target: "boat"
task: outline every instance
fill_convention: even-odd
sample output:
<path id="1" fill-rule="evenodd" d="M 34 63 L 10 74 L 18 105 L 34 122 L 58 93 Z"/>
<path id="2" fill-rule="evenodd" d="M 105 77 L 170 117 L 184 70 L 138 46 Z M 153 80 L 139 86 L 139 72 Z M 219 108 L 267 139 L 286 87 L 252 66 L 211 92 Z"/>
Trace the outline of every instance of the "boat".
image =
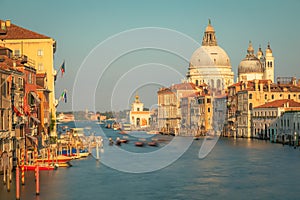
<path id="1" fill-rule="evenodd" d="M 152 146 L 157 146 L 158 145 L 156 141 L 151 141 L 147 143 L 149 144 L 147 145 Z"/>
<path id="2" fill-rule="evenodd" d="M 193 140 L 200 140 L 200 136 L 195 136 L 194 135 Z"/>
<path id="3" fill-rule="evenodd" d="M 126 139 L 120 139 L 120 142 L 123 143 L 127 143 L 129 141 Z"/>
<path id="4" fill-rule="evenodd" d="M 49 170 L 56 170 L 57 168 L 57 166 L 53 165 L 55 166 L 51 165 L 40 165 L 39 163 L 39 170 L 44 170 L 42 171 Z M 34 171 L 36 169 L 36 165 L 24 165 L 24 170 L 29 171 Z M 21 165 L 20 168 L 22 167 Z"/>
<path id="5" fill-rule="evenodd" d="M 131 129 L 131 124 L 129 123 L 123 123 L 122 126 L 123 130 L 126 131 L 130 131 Z"/>
<path id="6" fill-rule="evenodd" d="M 143 147 L 144 146 L 144 142 L 140 141 L 136 142 L 135 141 L 135 146 L 139 147 Z"/>
<path id="7" fill-rule="evenodd" d="M 115 142 L 116 145 L 120 146 L 121 145 L 121 141 L 119 137 L 118 137 Z"/>
<path id="8" fill-rule="evenodd" d="M 109 138 L 109 145 L 113 145 L 114 143 L 115 142 L 111 139 L 113 138 Z"/>
<path id="9" fill-rule="evenodd" d="M 40 163 L 53 163 L 51 162 L 57 163 L 61 163 L 68 162 L 72 160 L 72 157 L 61 155 L 56 156 L 58 157 L 51 158 L 53 157 L 49 158 L 43 158 L 45 159 L 41 158 L 37 159 L 37 162 Z"/>
<path id="10" fill-rule="evenodd" d="M 118 133 L 121 134 L 127 134 L 129 132 L 122 130 Z"/>
<path id="11" fill-rule="evenodd" d="M 58 167 L 70 167 L 73 165 L 69 162 L 65 162 L 63 163 L 56 163 L 55 166 Z"/>
<path id="12" fill-rule="evenodd" d="M 90 154 L 91 153 L 87 151 L 89 150 L 84 149 L 86 150 L 81 150 L 79 151 L 79 155 L 81 158 L 88 157 Z"/>
<path id="13" fill-rule="evenodd" d="M 151 130 L 152 131 L 148 131 L 147 134 L 160 134 L 160 132 L 159 131 Z"/>

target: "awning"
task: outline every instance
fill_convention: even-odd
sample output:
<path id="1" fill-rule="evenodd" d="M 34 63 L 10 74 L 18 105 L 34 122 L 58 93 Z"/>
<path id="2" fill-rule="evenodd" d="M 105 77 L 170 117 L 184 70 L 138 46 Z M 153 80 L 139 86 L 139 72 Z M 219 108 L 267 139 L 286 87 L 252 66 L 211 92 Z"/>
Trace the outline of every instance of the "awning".
<path id="1" fill-rule="evenodd" d="M 37 139 L 36 137 L 28 135 L 25 136 L 35 142 Z"/>
<path id="2" fill-rule="evenodd" d="M 39 98 L 35 92 L 30 92 L 33 97 L 34 97 L 35 101 L 39 104 L 40 103 L 40 99 Z"/>
<path id="3" fill-rule="evenodd" d="M 40 123 L 40 120 L 35 117 L 31 116 L 31 117 L 36 123 Z"/>

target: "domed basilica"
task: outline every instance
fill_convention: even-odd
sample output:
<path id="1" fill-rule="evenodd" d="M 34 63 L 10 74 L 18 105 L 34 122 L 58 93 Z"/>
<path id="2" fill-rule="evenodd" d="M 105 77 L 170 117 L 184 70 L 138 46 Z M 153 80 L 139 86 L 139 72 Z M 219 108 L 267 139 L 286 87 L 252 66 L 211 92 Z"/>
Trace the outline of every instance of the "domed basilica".
<path id="1" fill-rule="evenodd" d="M 193 83 L 196 85 L 200 85 L 204 83 L 208 85 L 211 91 L 216 94 L 222 94 L 229 85 L 233 84 L 234 76 L 230 62 L 230 60 L 227 54 L 222 48 L 218 46 L 215 34 L 215 31 L 209 19 L 208 27 L 206 27 L 202 42 L 202 46 L 195 51 L 192 55 L 189 65 L 187 76 L 188 81 Z"/>
<path id="2" fill-rule="evenodd" d="M 238 67 L 238 82 L 243 81 L 258 79 L 261 79 L 270 80 L 274 83 L 274 58 L 272 54 L 272 51 L 269 43 L 266 50 L 266 55 L 265 57 L 260 47 L 257 53 L 257 57 L 254 53 L 254 49 L 250 40 L 249 44 L 246 57 L 241 61 Z"/>

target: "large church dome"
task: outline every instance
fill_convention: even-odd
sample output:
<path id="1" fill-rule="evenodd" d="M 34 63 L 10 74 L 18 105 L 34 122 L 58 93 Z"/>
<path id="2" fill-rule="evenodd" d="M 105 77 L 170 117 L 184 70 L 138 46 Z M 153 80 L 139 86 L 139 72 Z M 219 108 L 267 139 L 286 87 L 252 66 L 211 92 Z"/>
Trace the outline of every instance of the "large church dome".
<path id="1" fill-rule="evenodd" d="M 194 66 L 195 67 L 215 67 L 224 66 L 231 67 L 230 60 L 227 54 L 221 47 L 217 46 L 202 46 L 196 50 L 192 55 L 191 59 L 190 60 L 190 65 Z"/>
<path id="2" fill-rule="evenodd" d="M 188 80 L 196 85 L 204 83 L 208 85 L 211 90 L 217 93 L 226 90 L 227 86 L 233 83 L 233 78 L 234 76 L 230 62 L 229 56 L 227 54 L 222 48 L 218 46 L 215 34 L 215 31 L 211 24 L 210 19 L 207 27 L 206 27 L 203 38 L 201 47 L 195 50 L 190 59 L 189 68 L 187 75 Z"/>

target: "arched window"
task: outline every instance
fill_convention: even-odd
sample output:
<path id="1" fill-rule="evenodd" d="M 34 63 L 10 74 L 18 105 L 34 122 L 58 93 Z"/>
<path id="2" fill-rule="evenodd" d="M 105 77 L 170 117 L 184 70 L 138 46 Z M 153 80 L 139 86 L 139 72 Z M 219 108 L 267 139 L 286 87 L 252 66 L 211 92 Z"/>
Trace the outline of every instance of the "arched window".
<path id="1" fill-rule="evenodd" d="M 271 98 L 274 99 L 274 95 L 272 94 Z"/>
<path id="2" fill-rule="evenodd" d="M 272 67 L 272 62 L 270 62 L 270 67 Z"/>
<path id="3" fill-rule="evenodd" d="M 214 81 L 215 80 L 211 79 L 211 87 L 214 88 L 215 86 L 214 85 Z"/>
<path id="4" fill-rule="evenodd" d="M 253 107 L 252 103 L 249 103 L 249 110 L 252 110 L 253 108 Z"/>
<path id="5" fill-rule="evenodd" d="M 252 99 L 252 94 L 250 93 L 249 95 L 249 99 Z"/>
<path id="6" fill-rule="evenodd" d="M 266 93 L 265 95 L 265 99 L 266 101 L 268 97 Z"/>
<path id="7" fill-rule="evenodd" d="M 288 99 L 290 99 L 290 93 L 288 96 Z"/>
<path id="8" fill-rule="evenodd" d="M 221 87 L 221 80 L 219 78 L 217 81 L 217 88 L 220 89 Z"/>
<path id="9" fill-rule="evenodd" d="M 195 81 L 196 86 L 198 86 L 198 80 Z"/>

